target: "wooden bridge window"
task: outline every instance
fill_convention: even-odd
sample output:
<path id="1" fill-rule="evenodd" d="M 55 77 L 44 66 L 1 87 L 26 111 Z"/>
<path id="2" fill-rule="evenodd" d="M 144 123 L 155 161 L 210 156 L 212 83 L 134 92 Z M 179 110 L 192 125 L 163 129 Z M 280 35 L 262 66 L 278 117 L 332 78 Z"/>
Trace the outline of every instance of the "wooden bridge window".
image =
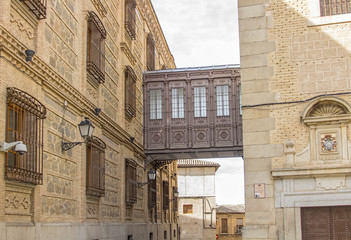
<path id="1" fill-rule="evenodd" d="M 194 117 L 206 117 L 207 115 L 206 96 L 206 87 L 194 87 Z"/>
<path id="2" fill-rule="evenodd" d="M 22 141 L 27 147 L 27 153 L 21 156 L 12 149 L 11 149 L 6 153 L 5 164 L 5 176 L 6 178 L 34 184 L 43 184 L 43 128 L 44 126 L 43 121 L 46 117 L 46 109 L 40 102 L 30 95 L 16 88 L 7 88 L 7 113 L 6 136 L 6 142 Z"/>
<path id="3" fill-rule="evenodd" d="M 184 118 L 184 99 L 183 88 L 173 88 L 172 91 L 172 118 Z"/>
<path id="4" fill-rule="evenodd" d="M 101 197 L 105 195 L 105 153 L 106 145 L 102 140 L 97 137 L 93 136 L 88 140 L 87 145 L 87 195 Z"/>
<path id="5" fill-rule="evenodd" d="M 39 20 L 44 19 L 46 18 L 47 0 L 19 0 L 22 2 L 28 7 L 29 11 L 31 11 Z"/>
<path id="6" fill-rule="evenodd" d="M 126 159 L 125 168 L 125 189 L 126 203 L 127 205 L 131 205 L 136 202 L 137 202 L 137 198 L 136 173 L 136 169 L 137 165 L 135 161 L 131 159 Z"/>
<path id="7" fill-rule="evenodd" d="M 151 34 L 148 34 L 147 41 L 147 69 L 148 71 L 152 71 L 155 70 L 155 44 L 154 39 L 153 39 Z"/>
<path id="8" fill-rule="evenodd" d="M 98 83 L 105 83 L 105 47 L 106 31 L 101 21 L 94 11 L 90 11 L 89 14 L 88 24 L 87 37 L 87 70 Z"/>
<path id="9" fill-rule="evenodd" d="M 162 119 L 162 94 L 161 89 L 153 89 L 151 90 L 150 91 L 150 118 L 151 120 Z"/>
<path id="10" fill-rule="evenodd" d="M 125 0 L 125 27 L 126 31 L 132 40 L 136 38 L 136 4 L 135 0 Z"/>
<path id="11" fill-rule="evenodd" d="M 228 89 L 228 85 L 224 85 L 222 86 L 218 86 L 216 87 L 217 105 L 217 116 L 229 116 L 229 98 Z"/>
<path id="12" fill-rule="evenodd" d="M 349 0 L 320 0 L 320 6 L 321 16 L 326 16 L 337 15 L 342 14 L 351 13 L 351 1 Z"/>

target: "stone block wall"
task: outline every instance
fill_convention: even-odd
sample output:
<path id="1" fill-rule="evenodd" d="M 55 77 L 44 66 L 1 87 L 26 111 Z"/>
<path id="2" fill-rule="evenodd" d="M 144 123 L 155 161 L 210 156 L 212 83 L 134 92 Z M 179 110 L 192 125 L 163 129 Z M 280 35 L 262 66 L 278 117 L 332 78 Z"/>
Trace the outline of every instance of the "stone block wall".
<path id="1" fill-rule="evenodd" d="M 312 136 L 313 128 L 304 122 L 302 115 L 314 100 L 323 100 L 330 94 L 337 99 L 341 99 L 346 102 L 350 102 L 350 47 L 349 40 L 350 14 L 343 14 L 338 16 L 324 17 L 319 16 L 319 1 L 307 0 L 296 1 L 270 0 L 238 0 L 239 12 L 242 96 L 243 104 L 243 121 L 245 173 L 246 221 L 243 239 L 301 239 L 301 231 L 295 234 L 295 230 L 300 228 L 296 210 L 278 204 L 281 193 L 275 190 L 280 183 L 278 179 L 287 178 L 291 181 L 302 173 L 294 172 L 287 174 L 287 165 L 289 151 L 296 153 L 296 161 L 304 161 L 305 166 L 289 165 L 290 168 L 314 169 L 318 166 L 312 164 L 314 156 L 309 149 L 319 139 Z M 254 183 L 265 183 L 265 198 L 260 199 L 255 198 Z M 326 170 L 319 173 L 325 178 L 334 176 L 332 172 Z M 347 166 L 341 164 L 339 160 L 334 162 L 327 162 L 342 168 Z M 313 174 L 305 177 L 306 184 L 311 180 L 316 181 Z M 347 141 L 349 141 L 350 129 L 349 124 L 345 123 L 347 134 Z M 335 205 L 338 201 L 342 202 L 343 196 L 337 201 L 329 201 L 328 205 Z M 328 122 L 324 124 L 324 129 L 331 128 L 332 123 Z M 294 227 L 294 234 L 289 233 L 290 222 Z M 287 193 L 292 189 L 285 185 Z M 310 193 L 314 194 L 318 189 L 314 188 Z M 293 218 L 286 217 L 293 212 Z M 347 147 L 343 147 L 343 151 L 347 152 Z M 272 174 L 272 170 L 280 173 Z M 317 128 L 323 128 L 320 123 Z M 310 204 L 318 205 L 316 201 Z"/>
<path id="2" fill-rule="evenodd" d="M 168 68 L 175 68 L 174 61 L 163 35 L 150 1 L 146 0 L 137 1 L 137 31 L 136 40 L 130 41 L 124 27 L 124 1 L 101 0 L 75 1 L 61 0 L 47 1 L 46 18 L 39 21 L 20 0 L 5 0 L 0 2 L 0 51 L 0 106 L 2 110 L 0 114 L 0 141 L 6 138 L 6 87 L 15 87 L 33 96 L 46 107 L 47 113 L 44 121 L 43 162 L 43 185 L 33 185 L 5 179 L 3 163 L 0 167 L 0 239 L 23 239 L 24 235 L 31 239 L 76 239 L 126 239 L 128 235 L 133 235 L 135 239 L 144 239 L 151 231 L 156 235 L 158 229 L 165 229 L 171 239 L 170 232 L 177 229 L 175 213 L 167 212 L 165 220 L 161 217 L 157 228 L 153 218 L 149 218 L 149 209 L 147 203 L 147 187 L 137 188 L 138 200 L 129 212 L 125 206 L 125 158 L 133 158 L 137 163 L 137 182 L 147 182 L 146 172 L 151 166 L 144 170 L 142 106 L 142 73 L 146 68 L 146 38 L 149 32 L 156 38 L 156 67 L 160 68 L 164 65 Z M 62 142 L 82 142 L 77 126 L 87 115 L 95 127 L 94 135 L 100 138 L 106 144 L 105 157 L 105 196 L 99 198 L 86 195 L 87 158 L 86 147 L 84 143 L 65 152 L 61 150 Z M 93 11 L 98 15 L 106 29 L 107 35 L 105 43 L 105 83 L 100 84 L 87 73 L 86 66 L 87 44 L 87 21 L 89 11 Z M 131 120 L 126 120 L 124 110 L 125 98 L 124 71 L 127 64 L 133 68 L 137 76 L 137 115 Z M 164 179 L 170 180 L 170 189 L 176 185 L 176 165 L 171 164 Z M 36 52 L 32 61 L 26 63 L 24 52 L 28 48 Z M 121 51 L 124 42 L 129 42 L 128 51 Z M 6 153 L 0 152 L 0 162 L 4 163 Z M 94 114 L 95 108 L 102 108 L 99 116 Z M 131 137 L 135 138 L 134 142 L 129 141 Z"/>

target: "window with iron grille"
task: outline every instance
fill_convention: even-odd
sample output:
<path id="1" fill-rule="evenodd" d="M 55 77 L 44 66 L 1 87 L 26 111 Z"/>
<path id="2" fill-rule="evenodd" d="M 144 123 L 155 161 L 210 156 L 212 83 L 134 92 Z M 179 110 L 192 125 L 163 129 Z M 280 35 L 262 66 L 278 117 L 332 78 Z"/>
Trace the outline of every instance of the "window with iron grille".
<path id="1" fill-rule="evenodd" d="M 27 153 L 21 156 L 12 149 L 11 149 L 6 153 L 5 166 L 5 178 L 26 182 L 33 184 L 43 184 L 43 136 L 44 120 L 46 117 L 46 108 L 36 99 L 27 93 L 15 88 L 7 88 L 7 110 L 6 133 L 6 142 L 22 141 L 27 147 Z"/>
<path id="2" fill-rule="evenodd" d="M 194 87 L 194 117 L 205 117 L 207 116 L 206 97 L 206 87 Z"/>
<path id="3" fill-rule="evenodd" d="M 102 22 L 95 12 L 91 11 L 89 13 L 88 25 L 87 36 L 87 70 L 95 80 L 99 83 L 105 83 L 105 47 L 106 31 Z"/>
<path id="4" fill-rule="evenodd" d="M 156 206 L 156 179 L 154 180 L 148 180 L 149 184 L 148 185 L 148 205 L 151 209 L 152 208 Z"/>
<path id="5" fill-rule="evenodd" d="M 178 188 L 174 186 L 172 187 L 174 200 L 172 201 L 173 203 L 173 210 L 174 212 L 178 211 L 178 198 L 174 197 L 174 193 L 175 193 L 177 189 Z"/>
<path id="6" fill-rule="evenodd" d="M 228 227 L 227 218 L 222 218 L 221 221 L 221 233 L 228 233 Z"/>
<path id="7" fill-rule="evenodd" d="M 151 34 L 148 34 L 147 41 L 147 69 L 148 71 L 152 71 L 155 70 L 155 43 L 153 38 Z"/>
<path id="8" fill-rule="evenodd" d="M 19 0 L 22 2 L 28 7 L 29 11 L 31 11 L 39 20 L 44 19 L 46 18 L 47 0 Z"/>
<path id="9" fill-rule="evenodd" d="M 136 173 L 136 169 L 137 165 L 135 161 L 132 159 L 127 158 L 125 164 L 125 184 L 126 184 L 125 188 L 126 204 L 128 205 L 132 205 L 133 203 L 137 202 L 137 198 Z"/>
<path id="10" fill-rule="evenodd" d="M 136 38 L 136 1 L 134 0 L 125 0 L 125 27 L 126 31 L 132 40 Z"/>
<path id="11" fill-rule="evenodd" d="M 161 89 L 153 89 L 151 90 L 150 91 L 150 119 L 153 120 L 162 119 L 162 94 Z"/>
<path id="12" fill-rule="evenodd" d="M 125 115 L 128 120 L 132 120 L 131 119 L 136 116 L 136 76 L 133 70 L 130 66 L 126 66 L 125 73 Z"/>
<path id="13" fill-rule="evenodd" d="M 87 195 L 101 197 L 105 195 L 105 153 L 106 145 L 102 140 L 97 137 L 93 136 L 87 142 L 87 178 L 86 182 L 87 186 Z"/>
<path id="14" fill-rule="evenodd" d="M 351 13 L 351 0 L 320 0 L 320 8 L 321 16 L 329 16 L 342 14 Z"/>
<path id="15" fill-rule="evenodd" d="M 229 116 L 229 100 L 228 85 L 224 85 L 222 86 L 217 86 L 216 89 L 217 109 L 217 116 Z"/>
<path id="16" fill-rule="evenodd" d="M 171 94 L 172 92 L 172 118 L 184 118 L 184 99 L 183 88 L 173 88 Z"/>
<path id="17" fill-rule="evenodd" d="M 167 181 L 163 181 L 163 210 L 168 210 L 169 208 L 169 182 Z"/>
<path id="18" fill-rule="evenodd" d="M 235 233 L 240 234 L 242 234 L 243 222 L 243 218 L 237 218 L 236 221 L 236 229 Z"/>

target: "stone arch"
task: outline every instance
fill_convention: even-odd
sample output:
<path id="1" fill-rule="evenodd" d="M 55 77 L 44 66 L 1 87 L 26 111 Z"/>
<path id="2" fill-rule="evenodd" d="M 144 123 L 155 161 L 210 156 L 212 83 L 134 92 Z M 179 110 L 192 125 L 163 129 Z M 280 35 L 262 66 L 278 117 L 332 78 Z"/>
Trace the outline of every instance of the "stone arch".
<path id="1" fill-rule="evenodd" d="M 324 98 L 319 98 L 313 102 L 308 105 L 305 109 L 302 115 L 302 119 L 305 123 L 313 121 L 318 121 L 329 120 L 337 118 L 337 119 L 341 118 L 343 119 L 347 118 L 347 119 L 351 118 L 351 108 L 349 104 L 344 100 L 339 98 L 331 97 Z"/>

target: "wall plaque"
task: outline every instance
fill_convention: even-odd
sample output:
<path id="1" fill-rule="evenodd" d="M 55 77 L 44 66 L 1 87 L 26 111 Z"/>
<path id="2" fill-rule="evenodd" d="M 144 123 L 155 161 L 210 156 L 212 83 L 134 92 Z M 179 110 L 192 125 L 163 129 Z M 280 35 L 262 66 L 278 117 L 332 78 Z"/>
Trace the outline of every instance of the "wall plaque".
<path id="1" fill-rule="evenodd" d="M 262 199 L 266 197 L 265 194 L 266 196 L 265 189 L 265 184 L 263 183 L 256 183 L 258 184 L 254 184 L 254 197 L 257 199 Z"/>

